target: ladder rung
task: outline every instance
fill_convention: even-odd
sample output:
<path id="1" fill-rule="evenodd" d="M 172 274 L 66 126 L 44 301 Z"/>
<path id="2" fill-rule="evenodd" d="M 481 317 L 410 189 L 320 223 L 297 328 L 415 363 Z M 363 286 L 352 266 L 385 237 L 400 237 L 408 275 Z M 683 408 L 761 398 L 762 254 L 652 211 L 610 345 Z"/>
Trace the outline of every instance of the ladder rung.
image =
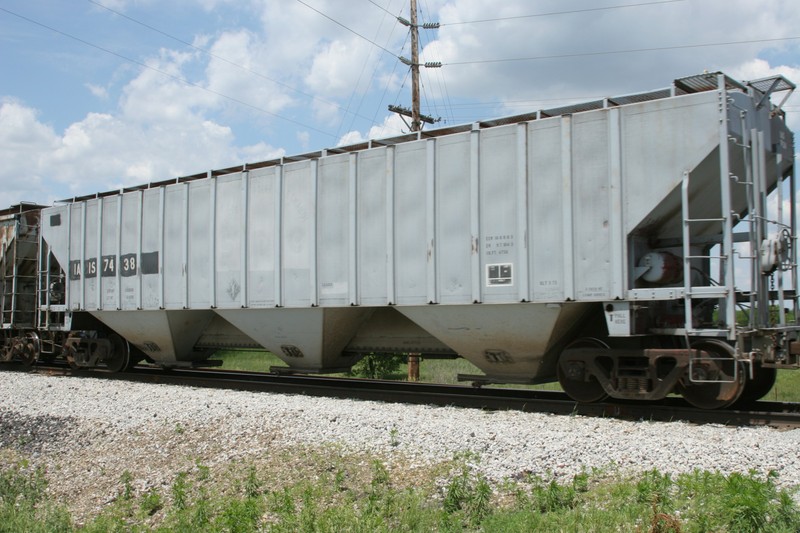
<path id="1" fill-rule="evenodd" d="M 700 219 L 685 219 L 685 222 L 689 223 L 698 222 L 723 222 L 727 220 L 726 218 L 704 218 Z"/>
<path id="2" fill-rule="evenodd" d="M 685 332 L 689 336 L 719 337 L 723 337 L 727 336 L 730 332 L 726 329 L 707 328 L 693 328 Z"/>
<path id="3" fill-rule="evenodd" d="M 693 298 L 699 297 L 716 298 L 722 298 L 729 295 L 729 290 L 723 286 L 699 286 L 695 287 L 690 287 L 688 295 Z"/>

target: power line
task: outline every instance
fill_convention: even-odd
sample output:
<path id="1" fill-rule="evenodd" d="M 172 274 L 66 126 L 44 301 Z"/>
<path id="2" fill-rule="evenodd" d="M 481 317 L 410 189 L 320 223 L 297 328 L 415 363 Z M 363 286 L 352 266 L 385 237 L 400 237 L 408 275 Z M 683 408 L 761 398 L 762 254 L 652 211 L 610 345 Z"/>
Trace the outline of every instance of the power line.
<path id="1" fill-rule="evenodd" d="M 649 52 L 697 48 L 735 45 L 800 40 L 800 35 L 791 37 L 721 42 L 670 46 L 607 51 L 564 54 L 515 58 L 477 60 L 443 63 L 448 66 L 475 64 L 527 61 L 550 59 L 559 59 L 633 53 Z"/>
<path id="2" fill-rule="evenodd" d="M 357 107 L 357 111 L 353 113 L 350 123 L 350 128 L 352 129 L 356 118 L 364 103 L 365 98 L 377 75 L 380 68 L 380 61 L 376 61 L 374 68 L 366 87 L 362 94 Z M 358 79 L 354 87 L 347 105 L 346 115 L 350 108 L 350 105 L 355 98 L 363 75 L 372 57 L 372 50 L 371 48 L 366 62 L 364 62 Z M 375 33 L 377 38 L 386 19 L 385 14 Z M 337 131 L 337 137 L 339 137 L 342 128 L 345 122 L 345 116 L 343 116 Z M 391 41 L 394 31 L 395 25 L 386 38 L 387 43 Z M 392 18 L 397 18 L 392 15 L 387 11 Z"/>
<path id="3" fill-rule="evenodd" d="M 128 57 L 119 53 L 95 44 L 78 37 L 2 7 L 0 7 L 1 11 L 26 21 L 83 44 L 160 74 L 183 84 L 197 88 L 225 99 L 257 111 L 294 124 L 317 132 L 335 139 L 335 135 L 290 118 L 280 115 L 201 85 L 142 62 Z"/>
<path id="4" fill-rule="evenodd" d="M 346 30 L 350 32 L 396 58 L 399 58 L 396 54 L 370 39 L 361 34 L 344 24 L 336 20 L 323 12 L 301 0 L 295 0 L 299 3 L 303 5 Z"/>
<path id="5" fill-rule="evenodd" d="M 116 10 L 94 0 L 86 0 L 90 3 L 141 26 L 175 41 L 218 60 L 282 87 L 308 98 L 337 108 L 342 111 L 348 114 L 348 111 L 336 103 L 305 92 L 297 88 L 227 59 L 214 53 L 209 50 L 202 48 L 182 39 Z M 369 118 L 353 113 L 356 117 L 367 120 Z"/>
<path id="6" fill-rule="evenodd" d="M 469 21 L 449 22 L 440 22 L 440 26 L 451 25 L 473 24 L 529 18 L 581 13 L 637 7 L 680 2 L 685 0 L 659 0 L 659 1 L 630 4 L 573 10 L 542 13 L 537 14 L 513 16 Z"/>
<path id="7" fill-rule="evenodd" d="M 397 60 L 403 62 L 403 58 L 381 45 L 359 33 L 346 25 L 336 20 L 330 16 L 308 4 L 302 0 L 295 0 L 299 3 L 307 7 L 320 15 L 371 44 L 389 54 Z M 414 68 L 412 65 L 412 71 Z"/>
<path id="8" fill-rule="evenodd" d="M 399 60 L 394 62 L 394 65 L 391 72 L 387 77 L 383 92 L 373 115 L 372 124 L 377 126 L 377 117 L 380 111 L 383 107 L 383 103 L 389 90 L 389 85 L 390 85 L 398 66 L 401 64 Z M 394 102 L 397 103 L 399 99 L 399 92 Z M 401 90 L 405 83 L 405 78 L 401 84 Z M 406 38 L 406 43 L 410 36 L 407 33 Z M 406 71 L 406 78 L 410 73 L 410 71 Z M 385 132 L 385 125 L 381 131 Z M 404 41 L 403 47 L 405 47 L 405 43 Z"/>
<path id="9" fill-rule="evenodd" d="M 397 18 L 400 14 L 395 14 L 390 12 L 389 10 L 382 6 L 378 4 L 373 0 L 368 0 L 369 2 L 380 9 L 393 17 Z"/>

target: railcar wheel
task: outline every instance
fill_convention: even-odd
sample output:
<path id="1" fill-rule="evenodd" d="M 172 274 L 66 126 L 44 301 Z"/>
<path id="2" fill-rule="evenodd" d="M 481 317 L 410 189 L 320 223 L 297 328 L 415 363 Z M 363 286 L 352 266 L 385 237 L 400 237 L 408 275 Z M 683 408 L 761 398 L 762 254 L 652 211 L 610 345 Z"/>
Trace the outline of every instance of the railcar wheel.
<path id="1" fill-rule="evenodd" d="M 594 375 L 587 375 L 582 364 L 573 364 L 563 359 L 563 353 L 557 364 L 557 376 L 559 383 L 566 394 L 575 401 L 583 403 L 592 403 L 606 399 L 608 395 Z M 600 340 L 591 338 L 577 340 L 565 347 L 564 351 L 573 348 L 595 348 L 599 351 L 609 350 L 609 346 Z"/>
<path id="2" fill-rule="evenodd" d="M 119 372 L 131 369 L 131 351 L 129 343 L 117 334 L 112 334 L 108 336 L 111 344 L 111 350 L 104 360 L 106 367 L 113 372 Z"/>
<path id="3" fill-rule="evenodd" d="M 692 345 L 692 349 L 701 350 L 701 355 L 691 366 L 692 375 L 685 375 L 681 392 L 686 401 L 697 408 L 706 409 L 717 409 L 731 405 L 739 399 L 745 389 L 746 377 L 741 364 L 735 361 L 733 348 L 725 342 L 713 339 L 698 342 Z"/>
<path id="4" fill-rule="evenodd" d="M 742 405 L 754 402 L 759 400 L 766 396 L 775 384 L 777 376 L 777 368 L 766 368 L 759 364 L 755 364 L 754 371 L 754 378 L 746 380 L 744 390 L 736 403 Z"/>
<path id="5" fill-rule="evenodd" d="M 29 367 L 33 365 L 38 360 L 40 343 L 37 335 L 31 332 L 26 334 L 24 337 L 19 337 L 13 341 L 13 349 L 14 354 L 21 362 L 24 366 Z"/>
<path id="6" fill-rule="evenodd" d="M 64 358 L 72 370 L 76 370 L 80 368 L 76 361 L 76 350 L 75 346 L 71 344 L 66 344 L 63 349 L 63 354 Z"/>

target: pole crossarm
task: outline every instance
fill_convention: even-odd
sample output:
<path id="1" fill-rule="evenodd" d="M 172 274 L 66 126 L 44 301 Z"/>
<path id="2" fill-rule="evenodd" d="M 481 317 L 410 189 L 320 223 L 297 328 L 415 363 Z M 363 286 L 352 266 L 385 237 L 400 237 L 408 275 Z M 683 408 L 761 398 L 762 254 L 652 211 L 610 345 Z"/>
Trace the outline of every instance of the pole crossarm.
<path id="1" fill-rule="evenodd" d="M 393 105 L 389 105 L 388 110 L 395 113 L 405 116 L 413 118 L 413 114 L 411 110 L 405 107 L 401 106 Z M 442 118 L 434 118 L 428 115 L 419 114 L 419 117 L 421 122 L 432 124 L 439 122 Z"/>

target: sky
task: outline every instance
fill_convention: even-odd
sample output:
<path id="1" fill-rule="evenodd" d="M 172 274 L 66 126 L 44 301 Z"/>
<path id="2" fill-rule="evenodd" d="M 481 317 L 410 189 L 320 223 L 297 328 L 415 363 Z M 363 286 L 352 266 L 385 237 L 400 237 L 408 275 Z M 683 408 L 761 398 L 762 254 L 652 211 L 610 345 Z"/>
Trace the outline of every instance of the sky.
<path id="1" fill-rule="evenodd" d="M 49 204 L 57 200 L 361 141 L 395 135 L 410 128 L 387 105 L 411 106 L 409 69 L 398 57 L 411 57 L 408 29 L 396 17 L 409 18 L 409 0 L 3 0 L 0 13 L 0 206 L 26 201 Z M 440 23 L 439 29 L 421 29 L 421 62 L 442 62 L 441 68 L 422 68 L 422 113 L 442 119 L 436 126 L 471 122 L 581 101 L 668 87 L 675 78 L 718 69 L 741 81 L 779 74 L 800 83 L 800 12 L 796 0 L 429 0 L 418 0 L 419 23 Z M 794 96 L 786 103 L 787 119 L 794 131 L 800 129 L 800 98 Z"/>

